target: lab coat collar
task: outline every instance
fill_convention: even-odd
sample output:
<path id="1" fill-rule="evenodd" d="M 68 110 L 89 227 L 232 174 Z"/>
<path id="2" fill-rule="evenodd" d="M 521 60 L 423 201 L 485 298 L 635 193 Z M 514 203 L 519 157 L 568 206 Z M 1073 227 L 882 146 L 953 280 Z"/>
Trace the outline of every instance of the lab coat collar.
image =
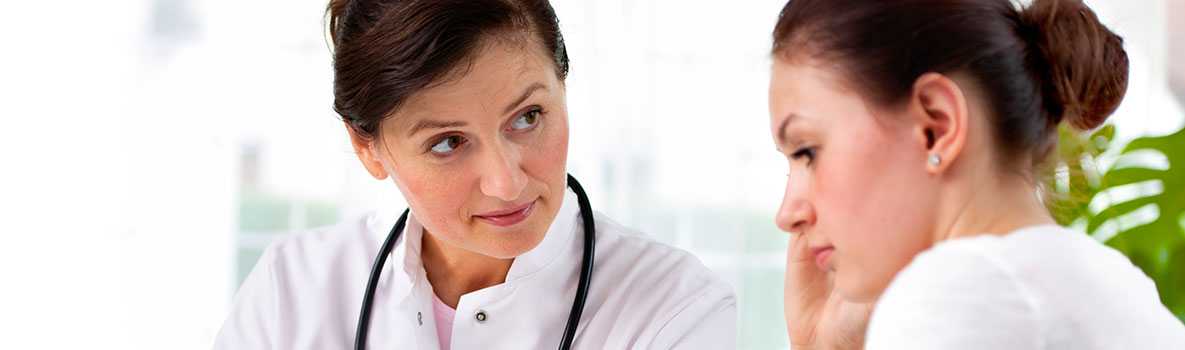
<path id="1" fill-rule="evenodd" d="M 542 270 L 550 265 L 569 250 L 579 216 L 579 207 L 575 193 L 567 189 L 561 203 L 561 207 L 543 239 L 536 247 L 515 259 L 507 275 L 506 284 L 513 284 Z M 421 247 L 423 228 L 413 212 L 408 217 L 403 233 L 393 249 L 379 281 L 379 286 L 389 290 L 393 300 L 402 300 L 409 296 L 418 283 L 427 283 L 426 274 L 423 269 L 421 257 Z M 370 229 L 380 243 L 385 239 L 397 220 L 397 216 L 374 216 L 370 223 Z M 401 266 L 400 272 L 395 266 Z"/>
<path id="2" fill-rule="evenodd" d="M 413 213 L 408 215 L 404 229 L 390 254 L 384 267 L 378 283 L 379 288 L 387 289 L 394 300 L 402 300 L 410 294 L 423 271 L 419 254 L 422 240 L 423 228 Z M 378 215 L 372 216 L 369 229 L 379 243 L 384 242 L 402 213 L 392 215 Z"/>
<path id="3" fill-rule="evenodd" d="M 561 256 L 570 248 L 570 243 L 573 238 L 574 228 L 579 215 L 579 205 L 575 193 L 567 189 L 562 200 L 562 204 L 542 241 L 533 249 L 516 258 L 512 264 L 506 279 L 507 283 L 512 283 L 544 269 Z"/>

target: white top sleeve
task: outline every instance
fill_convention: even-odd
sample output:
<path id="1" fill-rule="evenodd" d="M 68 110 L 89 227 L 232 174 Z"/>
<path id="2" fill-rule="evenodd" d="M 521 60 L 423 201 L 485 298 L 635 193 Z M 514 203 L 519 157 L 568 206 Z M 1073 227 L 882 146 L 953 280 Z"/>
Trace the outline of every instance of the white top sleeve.
<path id="1" fill-rule="evenodd" d="M 277 324 L 278 318 L 275 296 L 276 288 L 274 268 L 274 245 L 266 249 L 237 292 L 230 312 L 215 340 L 213 349 L 273 349 L 275 344 L 272 338 L 276 333 L 274 328 Z"/>
<path id="2" fill-rule="evenodd" d="M 703 291 L 700 295 L 692 299 L 664 325 L 647 348 L 658 349 L 736 349 L 737 318 L 735 297 L 730 289 L 719 286 L 711 286 Z"/>
<path id="3" fill-rule="evenodd" d="M 872 317 L 866 339 L 866 349 L 1042 349 L 1041 335 L 1040 307 L 1004 266 L 974 250 L 955 247 L 945 247 L 918 255 L 911 264 L 898 275 L 880 299 Z"/>

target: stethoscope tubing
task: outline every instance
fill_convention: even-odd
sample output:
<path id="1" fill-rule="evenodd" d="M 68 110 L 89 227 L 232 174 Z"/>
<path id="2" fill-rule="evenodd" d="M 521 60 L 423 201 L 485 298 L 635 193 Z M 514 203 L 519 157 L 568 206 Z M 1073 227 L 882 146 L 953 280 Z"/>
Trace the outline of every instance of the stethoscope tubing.
<path id="1" fill-rule="evenodd" d="M 583 254 L 578 287 L 559 347 L 562 350 L 569 350 L 573 341 L 591 285 L 591 279 L 595 262 L 595 221 L 587 195 L 577 180 L 569 174 L 567 178 L 568 185 L 577 196 L 584 234 Z M 384 241 L 376 258 L 370 274 L 364 295 L 355 338 L 355 350 L 364 350 L 367 337 L 374 296 L 383 268 L 389 255 L 405 227 L 411 209 L 407 209 L 402 214 Z"/>

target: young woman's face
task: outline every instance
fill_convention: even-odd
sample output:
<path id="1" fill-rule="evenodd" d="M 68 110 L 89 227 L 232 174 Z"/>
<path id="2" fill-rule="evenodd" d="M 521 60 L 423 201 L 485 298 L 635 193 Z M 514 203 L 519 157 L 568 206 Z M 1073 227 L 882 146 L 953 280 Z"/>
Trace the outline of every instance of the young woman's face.
<path id="1" fill-rule="evenodd" d="M 379 137 L 372 143 L 384 162 L 382 170 L 392 175 L 417 218 L 432 236 L 448 245 L 495 258 L 513 258 L 533 249 L 543 238 L 560 208 L 565 191 L 568 130 L 564 85 L 558 78 L 552 61 L 535 42 L 518 42 L 493 39 L 475 54 L 470 65 L 442 84 L 428 88 L 410 97 L 395 115 L 382 123 Z"/>
<path id="2" fill-rule="evenodd" d="M 791 259 L 812 259 L 823 269 L 834 273 L 835 289 L 851 301 L 870 301 L 879 295 L 897 272 L 926 247 L 936 203 L 936 185 L 926 171 L 926 146 L 919 145 L 908 120 L 895 111 L 873 108 L 858 94 L 843 85 L 837 75 L 810 62 L 788 62 L 778 58 L 773 65 L 769 94 L 772 132 L 779 151 L 785 154 L 789 163 L 789 172 L 783 201 L 776 218 L 779 229 L 799 235 L 808 242 L 811 254 Z"/>

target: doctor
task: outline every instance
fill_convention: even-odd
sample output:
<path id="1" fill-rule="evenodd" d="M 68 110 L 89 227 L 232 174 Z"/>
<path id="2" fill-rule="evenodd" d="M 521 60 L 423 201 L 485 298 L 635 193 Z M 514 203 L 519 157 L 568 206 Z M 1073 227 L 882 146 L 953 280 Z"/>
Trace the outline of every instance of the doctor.
<path id="1" fill-rule="evenodd" d="M 735 347 L 735 298 L 730 287 L 686 252 L 650 240 L 588 209 L 578 184 L 565 173 L 568 133 L 564 80 L 569 63 L 551 5 L 541 0 L 387 1 L 333 0 L 328 7 L 329 27 L 334 45 L 335 109 L 342 117 L 360 162 L 375 179 L 392 180 L 409 203 L 409 213 L 382 212 L 319 230 L 292 235 L 270 245 L 241 287 L 215 344 L 220 349 L 554 349 L 568 344 L 575 349 L 725 349 Z"/>

